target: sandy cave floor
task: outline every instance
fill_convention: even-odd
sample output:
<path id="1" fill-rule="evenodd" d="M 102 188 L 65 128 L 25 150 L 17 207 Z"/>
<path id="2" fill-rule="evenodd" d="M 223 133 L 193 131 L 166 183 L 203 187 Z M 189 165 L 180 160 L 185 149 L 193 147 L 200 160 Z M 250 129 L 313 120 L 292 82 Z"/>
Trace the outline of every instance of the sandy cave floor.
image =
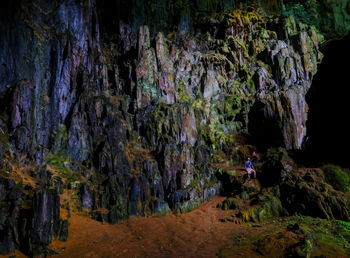
<path id="1" fill-rule="evenodd" d="M 224 211 L 217 207 L 226 197 L 216 197 L 211 200 L 202 204 L 199 208 L 184 214 L 174 214 L 162 217 L 142 218 L 132 218 L 124 222 L 118 223 L 113 225 L 96 221 L 83 214 L 71 213 L 68 240 L 64 242 L 54 240 L 49 248 L 57 253 L 52 258 L 61 257 L 284 257 L 285 251 L 290 247 L 300 242 L 300 236 L 286 230 L 286 224 L 290 223 L 295 220 L 291 217 L 272 219 L 263 223 L 236 224 L 230 221 L 222 222 L 221 219 L 227 218 L 233 215 L 234 211 Z M 349 257 L 345 254 L 327 245 L 312 254 L 316 256 L 327 254 L 327 257 Z M 2 257 L 26 257 L 21 252 L 17 251 Z"/>
<path id="2" fill-rule="evenodd" d="M 171 215 L 158 218 L 132 218 L 125 222 L 113 225 L 107 224 L 103 224 L 86 217 L 75 214 L 70 218 L 69 237 L 67 242 L 54 241 L 52 245 L 53 249 L 60 254 L 53 257 L 113 257 L 117 256 L 122 257 L 215 257 L 221 247 L 226 247 L 233 244 L 236 237 L 248 234 L 257 234 L 260 229 L 243 226 L 232 223 L 223 223 L 218 219 L 226 217 L 229 213 L 215 207 L 225 199 L 221 197 L 217 197 L 205 203 L 195 210 L 185 214 Z M 242 256 L 252 255 L 251 251 L 245 250 L 237 250 L 237 255 Z"/>
<path id="3" fill-rule="evenodd" d="M 142 218 L 132 218 L 127 221 L 113 225 L 107 223 L 103 224 L 88 217 L 73 213 L 69 221 L 70 222 L 68 241 L 64 242 L 54 240 L 50 248 L 59 253 L 51 257 L 214 257 L 218 255 L 222 249 L 227 248 L 231 250 L 230 254 L 235 256 L 254 257 L 259 256 L 253 248 L 247 248 L 247 245 L 241 246 L 237 245 L 237 239 L 253 236 L 268 230 L 268 227 L 254 227 L 246 225 L 241 225 L 230 222 L 220 222 L 220 218 L 224 218 L 230 215 L 230 211 L 224 211 L 216 207 L 218 203 L 222 202 L 226 198 L 222 197 L 215 197 L 215 198 L 203 204 L 197 209 L 185 214 L 169 215 L 164 217 Z M 17 250 L 15 253 L 0 257 L 8 257 L 12 255 L 16 255 L 16 257 L 26 257 Z"/>

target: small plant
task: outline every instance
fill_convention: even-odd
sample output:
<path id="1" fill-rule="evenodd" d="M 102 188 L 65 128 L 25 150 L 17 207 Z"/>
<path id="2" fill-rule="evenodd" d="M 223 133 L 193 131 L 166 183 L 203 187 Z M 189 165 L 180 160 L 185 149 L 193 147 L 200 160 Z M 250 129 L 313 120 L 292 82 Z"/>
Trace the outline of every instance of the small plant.
<path id="1" fill-rule="evenodd" d="M 188 93 L 187 92 L 185 83 L 182 81 L 181 80 L 178 84 L 178 99 L 180 103 L 182 102 L 186 102 L 191 103 L 192 101 L 192 100 Z"/>
<path id="2" fill-rule="evenodd" d="M 80 180 L 80 174 L 76 173 L 69 168 L 68 165 L 70 161 L 68 154 L 66 150 L 61 150 L 56 154 L 57 155 L 49 154 L 47 160 L 47 164 L 51 166 L 52 169 L 57 172 L 57 175 L 62 178 L 66 179 L 71 182 Z"/>

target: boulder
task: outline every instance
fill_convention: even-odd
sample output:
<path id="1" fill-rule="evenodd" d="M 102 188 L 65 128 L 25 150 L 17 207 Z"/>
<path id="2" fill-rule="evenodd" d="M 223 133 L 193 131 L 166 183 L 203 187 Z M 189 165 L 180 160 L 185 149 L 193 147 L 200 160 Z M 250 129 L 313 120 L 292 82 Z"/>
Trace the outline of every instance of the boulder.
<path id="1" fill-rule="evenodd" d="M 290 173 L 285 177 L 284 182 L 280 187 L 280 198 L 284 208 L 288 210 L 289 214 L 299 213 L 305 215 L 329 219 L 336 219 L 348 221 L 350 220 L 350 194 L 335 190 L 326 180 L 324 172 L 320 169 L 299 169 Z"/>

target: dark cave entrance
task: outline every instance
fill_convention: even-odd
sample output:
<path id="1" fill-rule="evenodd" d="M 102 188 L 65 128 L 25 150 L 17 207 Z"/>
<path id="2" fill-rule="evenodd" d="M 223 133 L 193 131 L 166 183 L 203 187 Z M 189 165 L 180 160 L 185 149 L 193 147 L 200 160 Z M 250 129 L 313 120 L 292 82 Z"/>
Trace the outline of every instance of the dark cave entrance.
<path id="1" fill-rule="evenodd" d="M 303 150 L 290 153 L 297 162 L 310 166 L 318 166 L 328 163 L 334 163 L 345 167 L 349 167 L 350 157 L 350 52 L 350 34 L 339 40 L 334 40 L 324 44 L 321 48 L 324 58 L 321 64 L 319 64 L 317 74 L 314 76 L 311 87 L 306 96 L 306 100 L 309 106 L 307 126 L 307 136 L 305 139 Z M 283 146 L 283 138 L 277 123 L 274 119 L 268 119 L 264 113 L 264 104 L 256 101 L 249 114 L 249 142 L 255 145 L 264 153 L 268 148 L 276 146 Z"/>
<path id="2" fill-rule="evenodd" d="M 307 127 L 308 134 L 304 152 L 302 156 L 304 160 L 314 164 L 330 162 L 348 167 L 348 158 L 350 154 L 350 125 L 349 121 L 350 87 L 350 34 L 341 40 L 330 42 L 322 47 L 321 51 L 323 52 L 324 56 L 322 63 L 318 66 L 318 71 L 313 80 L 312 85 L 306 97 L 309 108 Z"/>
<path id="3" fill-rule="evenodd" d="M 265 113 L 265 104 L 259 101 L 255 101 L 255 102 L 251 109 L 249 113 L 248 119 L 249 121 L 248 126 L 248 130 L 250 135 L 249 139 L 250 143 L 257 146 L 261 151 L 266 152 L 267 148 L 273 147 L 284 146 L 283 140 L 283 136 L 281 131 L 276 120 L 272 117 L 268 117 Z"/>

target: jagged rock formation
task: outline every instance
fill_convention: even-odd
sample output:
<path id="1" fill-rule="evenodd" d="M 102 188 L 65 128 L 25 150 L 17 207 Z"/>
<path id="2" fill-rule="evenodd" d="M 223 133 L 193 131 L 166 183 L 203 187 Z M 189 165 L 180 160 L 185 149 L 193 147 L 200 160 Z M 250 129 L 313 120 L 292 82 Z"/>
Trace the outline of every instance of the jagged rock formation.
<path id="1" fill-rule="evenodd" d="M 43 171 L 39 175 L 43 183 L 35 189 L 28 185 L 24 186 L 12 179 L 0 178 L 0 201 L 2 204 L 0 214 L 0 229 L 1 235 L 0 250 L 0 254 L 6 254 L 13 251 L 16 246 L 25 253 L 36 255 L 46 252 L 46 248 L 51 242 L 54 235 L 57 239 L 66 240 L 68 232 L 68 221 L 60 219 L 60 199 L 56 189 L 51 189 L 47 187 L 47 172 Z"/>
<path id="2" fill-rule="evenodd" d="M 17 1 L 1 4 L 0 23 L 0 165 L 1 172 L 0 199 L 4 204 L 0 210 L 0 232 L 7 236 L 0 243 L 3 254 L 18 246 L 28 253 L 36 253 L 51 242 L 52 235 L 58 234 L 65 238 L 67 223 L 59 217 L 59 194 L 65 188 L 73 189 L 83 207 L 89 210 L 94 218 L 114 223 L 132 216 L 145 216 L 155 213 L 166 214 L 172 209 L 187 211 L 219 193 L 221 186 L 210 163 L 220 150 L 237 157 L 235 137 L 241 133 L 250 134 L 257 139 L 292 150 L 301 148 L 306 135 L 307 105 L 305 98 L 322 56 L 318 46 L 326 39 L 343 36 L 349 31 L 348 5 L 346 1 L 303 1 L 304 5 L 288 1 L 250 1 L 244 4 L 239 1 L 165 1 L 157 4 L 153 1 L 72 1 Z M 51 173 L 53 177 L 38 176 L 30 190 L 34 195 L 28 195 L 30 220 L 13 214 L 27 210 L 17 197 L 11 197 L 12 188 L 6 185 L 13 176 L 18 187 L 25 187 L 25 183 L 16 177 L 14 166 L 22 168 L 30 164 Z M 22 222 L 32 234 L 17 233 Z M 120 7 L 123 3 L 131 7 L 124 14 Z"/>

